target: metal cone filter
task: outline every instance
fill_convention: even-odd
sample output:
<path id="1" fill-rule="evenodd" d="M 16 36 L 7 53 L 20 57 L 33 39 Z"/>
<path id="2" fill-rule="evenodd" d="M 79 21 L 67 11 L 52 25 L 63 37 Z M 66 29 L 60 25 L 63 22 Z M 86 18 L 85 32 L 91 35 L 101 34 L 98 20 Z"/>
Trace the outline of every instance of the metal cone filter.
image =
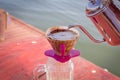
<path id="1" fill-rule="evenodd" d="M 52 27 L 47 30 L 46 33 L 47 40 L 48 40 L 54 50 L 56 55 L 62 56 L 62 55 L 61 51 L 60 46 L 64 44 L 65 46 L 65 47 L 64 51 L 65 49 L 64 53 L 65 51 L 64 56 L 65 56 L 69 55 L 69 51 L 73 48 L 75 44 L 78 39 L 79 35 L 79 32 L 76 30 L 72 28 L 70 29 L 67 28 L 69 27 L 61 26 L 54 26 L 56 27 Z M 74 35 L 72 39 L 65 39 L 67 40 L 54 38 L 53 37 L 49 35 L 54 34 L 53 32 L 56 31 L 55 33 L 59 33 L 59 31 L 65 31 L 63 30 L 67 31 L 71 31 L 70 32 L 74 33 Z M 68 37 L 69 35 L 68 33 L 68 35 L 66 34 Z"/>

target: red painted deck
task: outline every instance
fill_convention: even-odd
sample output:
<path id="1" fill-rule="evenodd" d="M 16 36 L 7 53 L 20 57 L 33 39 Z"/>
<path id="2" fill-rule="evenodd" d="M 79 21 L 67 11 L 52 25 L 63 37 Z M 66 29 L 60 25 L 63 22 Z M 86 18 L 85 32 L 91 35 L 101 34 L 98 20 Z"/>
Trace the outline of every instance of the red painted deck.
<path id="1" fill-rule="evenodd" d="M 43 63 L 44 63 L 47 61 L 47 57 L 45 56 L 44 55 L 44 51 L 51 48 L 49 44 L 45 38 L 44 36 L 44 32 L 41 31 L 23 22 L 22 22 L 15 18 L 11 16 L 11 24 L 10 24 L 6 33 L 6 41 L 0 43 L 0 80 L 34 80 L 32 79 L 33 77 L 32 72 L 36 65 Z M 107 72 L 101 68 L 84 59 L 80 57 L 77 57 L 73 59 L 75 65 L 75 69 L 74 80 L 120 80 L 120 78 L 108 72 Z M 46 80 L 44 79 L 39 79 L 42 80 Z"/>

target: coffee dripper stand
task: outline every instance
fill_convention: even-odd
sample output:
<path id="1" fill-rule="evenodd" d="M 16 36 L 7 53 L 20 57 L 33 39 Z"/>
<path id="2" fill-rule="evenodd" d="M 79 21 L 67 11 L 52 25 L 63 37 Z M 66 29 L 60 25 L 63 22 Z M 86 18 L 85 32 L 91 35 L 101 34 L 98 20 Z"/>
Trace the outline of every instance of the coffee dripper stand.
<path id="1" fill-rule="evenodd" d="M 80 55 L 80 51 L 75 49 L 73 49 L 69 51 L 69 55 L 66 56 L 64 55 L 65 51 L 65 45 L 63 44 L 60 45 L 61 56 L 56 54 L 56 51 L 53 49 L 45 51 L 45 54 L 48 58 L 48 60 L 46 64 L 39 64 L 35 69 L 33 72 L 34 80 L 46 80 L 44 79 L 49 80 L 73 80 L 74 72 L 74 64 L 71 59 L 74 57 L 76 57 Z"/>

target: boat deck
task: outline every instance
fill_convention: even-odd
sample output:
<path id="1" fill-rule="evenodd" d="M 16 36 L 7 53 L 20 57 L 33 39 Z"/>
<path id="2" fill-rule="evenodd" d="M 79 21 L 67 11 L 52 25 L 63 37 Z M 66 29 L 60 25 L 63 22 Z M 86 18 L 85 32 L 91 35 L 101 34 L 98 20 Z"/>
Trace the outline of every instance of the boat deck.
<path id="1" fill-rule="evenodd" d="M 8 27 L 6 34 L 6 39 L 5 41 L 0 43 L 0 80 L 33 80 L 33 76 L 32 72 L 35 67 L 39 64 L 43 64 L 46 63 L 47 59 L 47 58 L 44 54 L 45 51 L 52 48 L 51 47 L 50 44 L 49 44 L 44 35 L 44 32 L 39 29 L 36 28 L 30 25 L 23 22 L 12 16 L 10 16 L 11 20 L 11 21 Z M 72 58 L 75 65 L 74 80 L 120 80 L 120 78 L 112 74 L 105 69 L 105 70 L 88 61 L 81 57 Z M 44 78 L 39 79 L 41 80 L 45 80 L 45 77 L 43 76 Z"/>

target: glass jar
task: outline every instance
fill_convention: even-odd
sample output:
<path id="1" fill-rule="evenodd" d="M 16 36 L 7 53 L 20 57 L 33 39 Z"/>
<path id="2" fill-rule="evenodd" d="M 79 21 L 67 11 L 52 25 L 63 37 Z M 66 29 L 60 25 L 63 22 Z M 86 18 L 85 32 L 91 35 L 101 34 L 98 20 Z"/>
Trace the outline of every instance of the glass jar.
<path id="1" fill-rule="evenodd" d="M 44 73 L 46 73 L 46 80 L 73 80 L 74 66 L 72 60 L 70 60 L 66 62 L 62 63 L 58 61 L 53 58 L 49 57 L 48 60 L 47 64 L 43 65 L 42 64 L 37 67 L 34 71 L 34 79 L 37 80 L 43 80 L 41 78 Z"/>

